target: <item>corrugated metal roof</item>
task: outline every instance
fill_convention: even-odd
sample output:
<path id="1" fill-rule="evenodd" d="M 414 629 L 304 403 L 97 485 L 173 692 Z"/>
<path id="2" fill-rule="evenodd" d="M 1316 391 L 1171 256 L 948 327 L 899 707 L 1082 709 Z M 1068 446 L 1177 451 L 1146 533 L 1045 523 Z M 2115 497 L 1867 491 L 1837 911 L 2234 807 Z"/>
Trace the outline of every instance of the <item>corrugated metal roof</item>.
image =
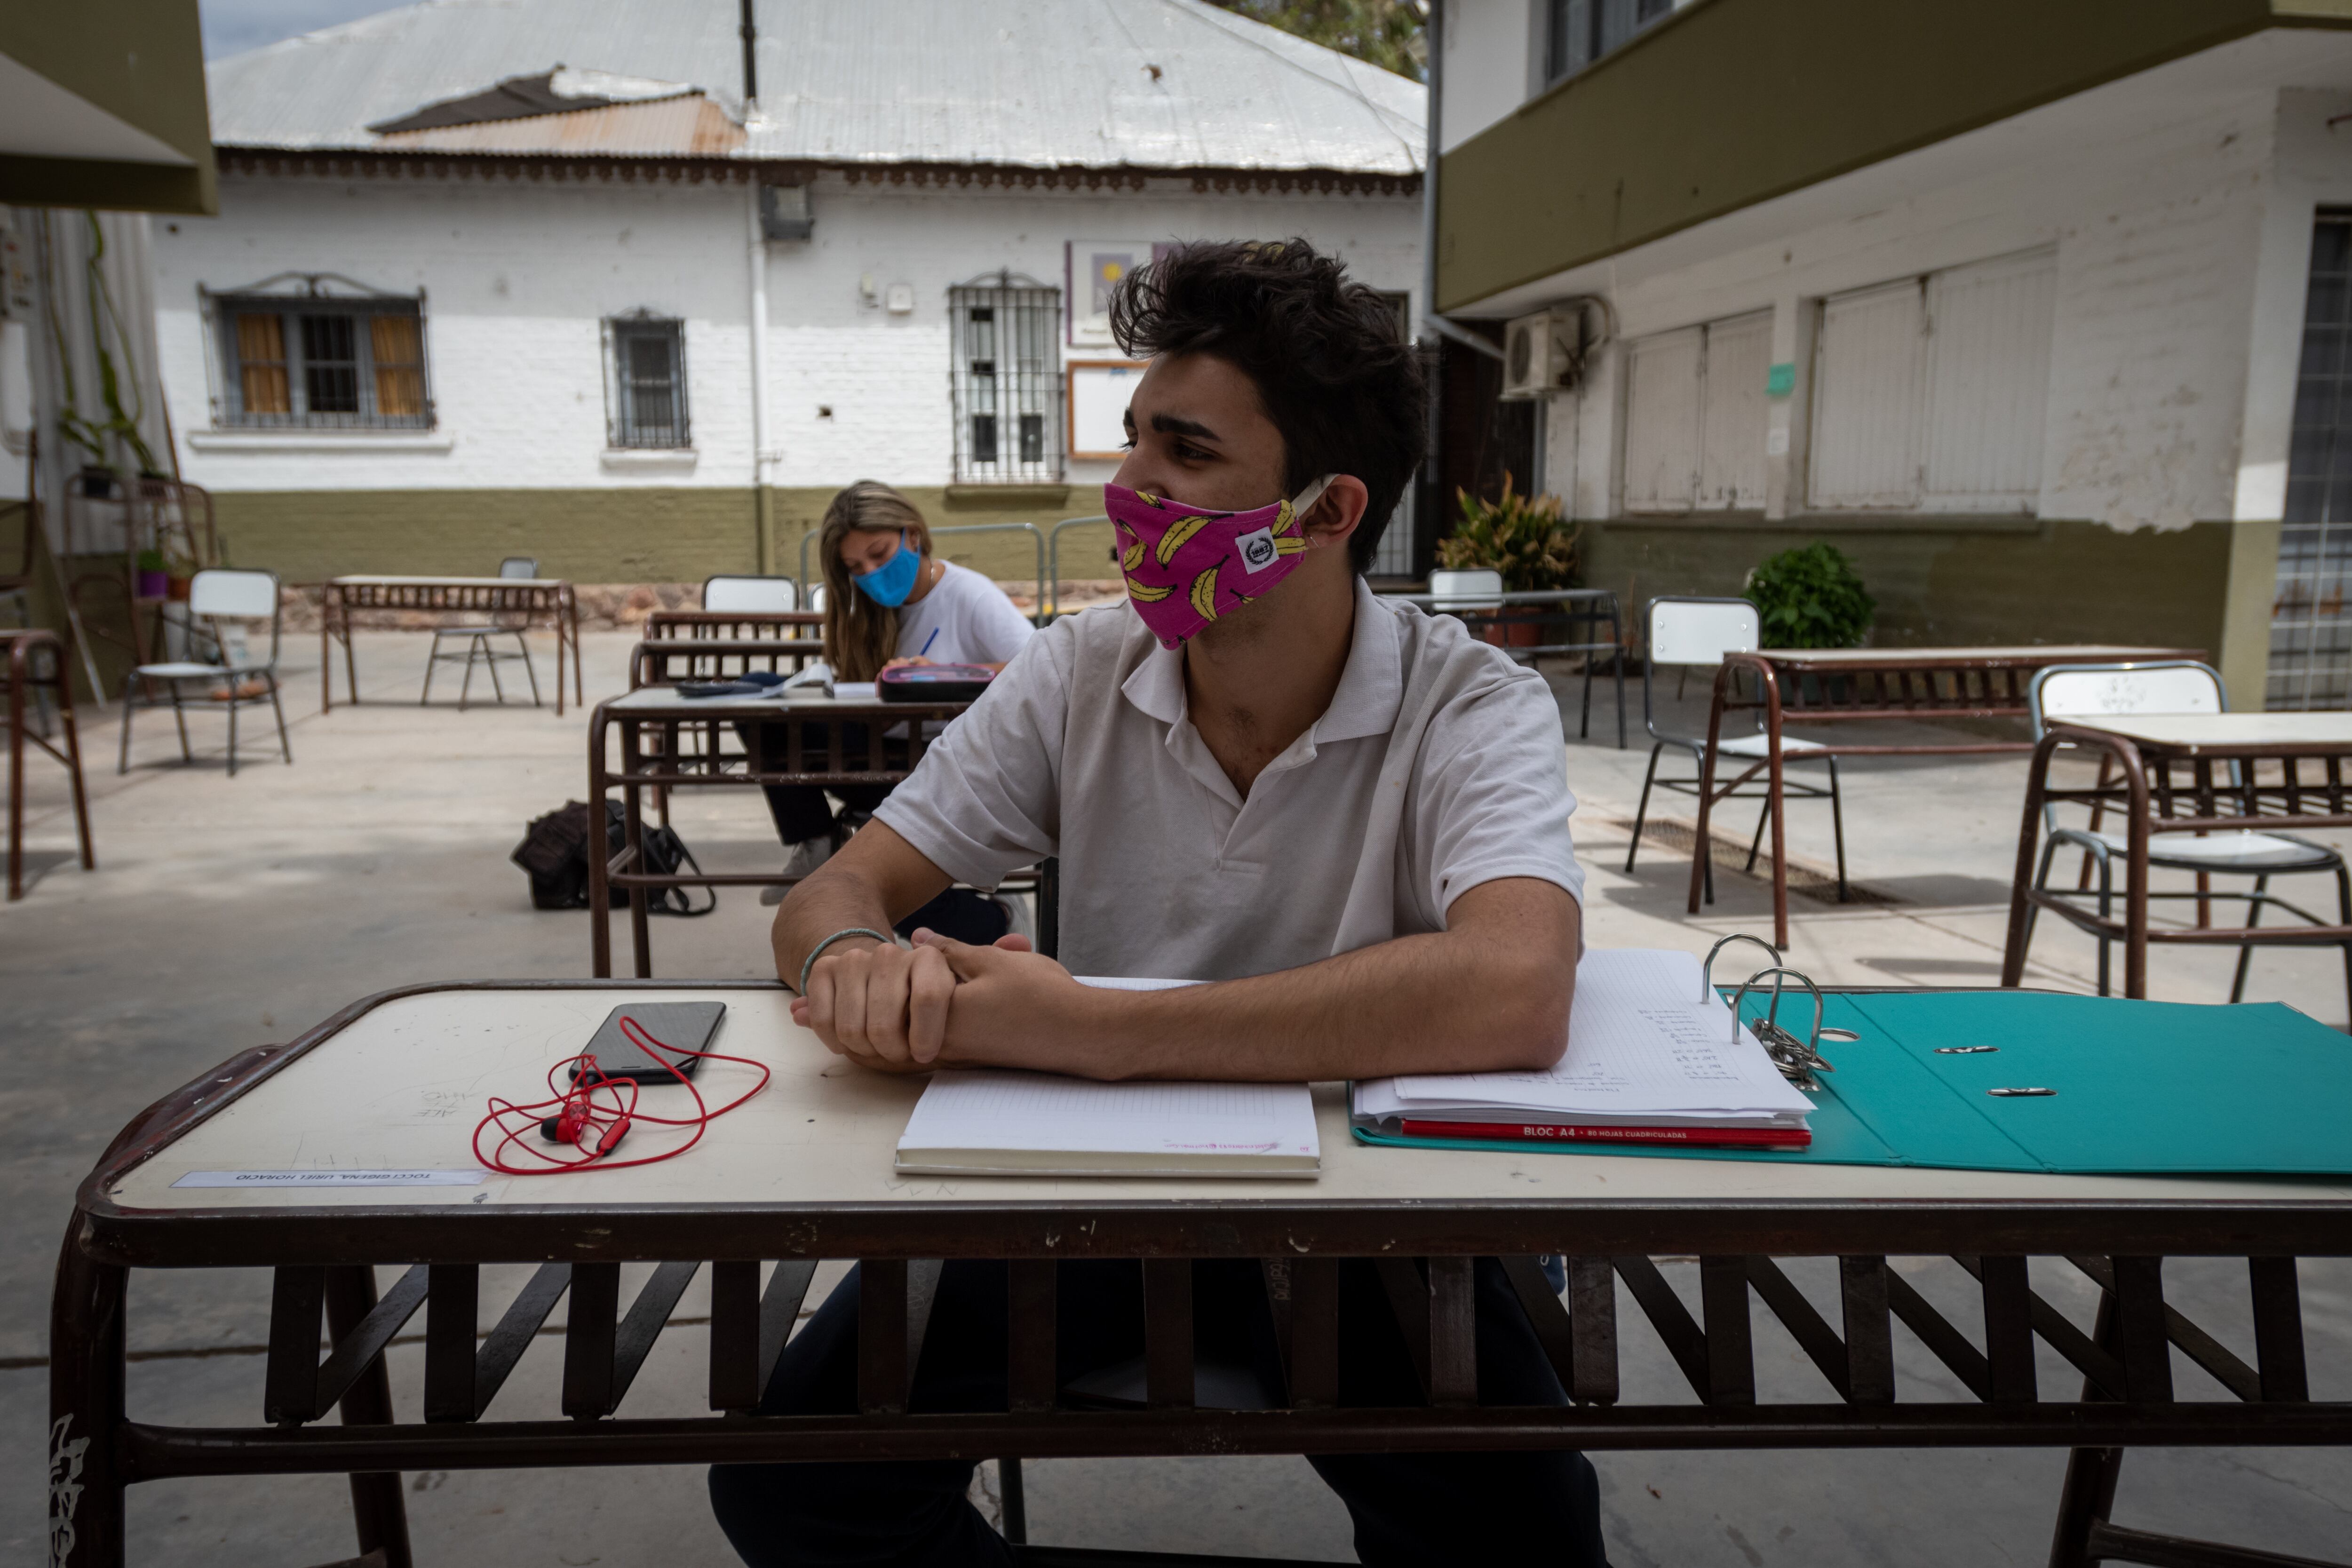
<path id="1" fill-rule="evenodd" d="M 643 103 L 593 106 L 559 112 L 383 133 L 374 141 L 376 146 L 398 151 L 572 156 L 730 156 L 745 143 L 742 128 L 709 99 L 699 93 Z"/>
<path id="2" fill-rule="evenodd" d="M 1195 0 L 757 0 L 761 108 L 737 156 L 844 163 L 906 163 L 1151 168 L 1317 169 L 1390 175 L 1419 172 L 1425 94 L 1421 85 Z M 736 0 L 432 0 L 216 61 L 207 70 L 215 142 L 235 147 L 357 149 L 399 144 L 365 128 L 434 103 L 560 65 L 698 85 L 740 118 L 740 52 Z"/>

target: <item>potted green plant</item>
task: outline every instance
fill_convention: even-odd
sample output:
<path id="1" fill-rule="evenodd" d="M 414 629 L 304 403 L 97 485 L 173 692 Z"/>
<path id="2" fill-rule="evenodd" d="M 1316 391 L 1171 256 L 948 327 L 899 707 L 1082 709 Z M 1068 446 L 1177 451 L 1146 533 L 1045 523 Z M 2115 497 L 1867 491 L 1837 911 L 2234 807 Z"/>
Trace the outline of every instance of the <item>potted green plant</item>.
<path id="1" fill-rule="evenodd" d="M 135 595 L 142 599 L 162 599 L 166 596 L 169 579 L 164 556 L 161 551 L 150 548 L 139 551 L 135 559 Z"/>
<path id="2" fill-rule="evenodd" d="M 1506 592 L 1542 592 L 1578 586 L 1580 574 L 1577 529 L 1563 521 L 1561 500 L 1556 495 L 1525 496 L 1515 491 L 1512 476 L 1506 472 L 1499 499 L 1489 502 L 1457 489 L 1461 516 L 1453 534 L 1437 544 L 1438 564 L 1449 570 L 1494 570 L 1501 575 Z M 1497 646 L 1538 646 L 1541 640 L 1542 605 L 1509 606 L 1491 613 L 1483 637 Z"/>
<path id="3" fill-rule="evenodd" d="M 174 539 L 166 541 L 172 547 L 161 552 L 166 579 L 165 596 L 173 602 L 185 602 L 189 599 L 192 582 L 200 563 Z"/>
<path id="4" fill-rule="evenodd" d="M 1823 540 L 1806 546 L 1784 551 L 1763 561 L 1748 574 L 1741 592 L 1759 610 L 1763 647 L 1845 648 L 1862 646 L 1870 630 L 1876 603 L 1843 552 Z"/>

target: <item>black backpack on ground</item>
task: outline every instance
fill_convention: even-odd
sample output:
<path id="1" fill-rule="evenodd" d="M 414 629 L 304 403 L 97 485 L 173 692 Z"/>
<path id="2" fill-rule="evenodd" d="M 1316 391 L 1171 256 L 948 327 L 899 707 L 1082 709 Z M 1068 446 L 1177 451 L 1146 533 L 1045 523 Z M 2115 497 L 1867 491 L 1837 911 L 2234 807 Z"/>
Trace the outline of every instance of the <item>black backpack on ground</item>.
<path id="1" fill-rule="evenodd" d="M 590 807 L 575 801 L 529 824 L 525 837 L 509 857 L 530 878 L 533 907 L 541 910 L 580 909 L 588 907 Z M 674 829 L 647 824 L 644 832 L 645 871 L 657 875 L 675 874 L 682 864 L 699 874 L 700 867 Z M 694 908 L 686 888 L 649 889 L 648 913 L 698 916 L 710 912 L 717 906 L 716 889 L 707 889 L 709 903 Z M 605 802 L 607 848 L 616 848 L 622 841 L 626 819 L 621 802 Z M 631 890 L 615 887 L 610 894 L 614 908 L 628 908 Z"/>

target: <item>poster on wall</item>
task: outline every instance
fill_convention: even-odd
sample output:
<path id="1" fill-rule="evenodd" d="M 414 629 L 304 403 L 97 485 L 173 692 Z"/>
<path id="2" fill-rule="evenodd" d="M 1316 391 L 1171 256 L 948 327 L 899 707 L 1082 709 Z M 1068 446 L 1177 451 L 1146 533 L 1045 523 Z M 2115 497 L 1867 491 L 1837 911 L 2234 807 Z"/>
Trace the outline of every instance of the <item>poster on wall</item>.
<path id="1" fill-rule="evenodd" d="M 1145 367 L 1144 362 L 1122 360 L 1073 360 L 1066 364 L 1067 455 L 1073 459 L 1119 460 L 1125 457 L 1125 416 L 1133 391 Z"/>
<path id="2" fill-rule="evenodd" d="M 1109 301 L 1113 289 L 1129 272 L 1150 262 L 1166 246 L 1140 240 L 1076 240 L 1066 242 L 1066 305 L 1067 316 L 1066 343 L 1074 347 L 1107 348 L 1114 346 L 1109 323 Z"/>

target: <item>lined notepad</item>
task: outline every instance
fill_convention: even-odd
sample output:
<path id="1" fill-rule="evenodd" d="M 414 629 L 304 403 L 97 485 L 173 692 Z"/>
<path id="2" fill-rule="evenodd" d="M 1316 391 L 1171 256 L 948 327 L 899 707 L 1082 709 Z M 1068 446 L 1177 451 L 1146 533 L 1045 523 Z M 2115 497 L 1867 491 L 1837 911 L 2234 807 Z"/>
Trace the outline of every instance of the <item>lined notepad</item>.
<path id="1" fill-rule="evenodd" d="M 898 1143 L 896 1164 L 901 1173 L 1059 1175 L 1313 1177 L 1319 1173 L 1319 1144 L 1309 1090 L 1305 1084 L 1207 1082 L 1100 1082 L 1035 1072 L 982 1069 L 940 1072 L 929 1083 Z M 1080 976 L 1081 983 L 1117 989 L 1158 990 L 1192 982 Z"/>
<path id="2" fill-rule="evenodd" d="M 1403 1121 L 1610 1127 L 1802 1129 L 1813 1103 L 1784 1079 L 1748 1028 L 1734 1029 L 1728 1008 L 1703 987 L 1698 959 L 1677 951 L 1589 950 L 1580 964 L 1567 1051 L 1549 1070 L 1399 1077 L 1357 1082 L 1351 1107 L 1358 1124 L 1391 1131 Z M 1786 1005 L 1790 1022 L 1801 1028 L 1810 1024 L 1811 1000 L 1806 996 Z"/>

